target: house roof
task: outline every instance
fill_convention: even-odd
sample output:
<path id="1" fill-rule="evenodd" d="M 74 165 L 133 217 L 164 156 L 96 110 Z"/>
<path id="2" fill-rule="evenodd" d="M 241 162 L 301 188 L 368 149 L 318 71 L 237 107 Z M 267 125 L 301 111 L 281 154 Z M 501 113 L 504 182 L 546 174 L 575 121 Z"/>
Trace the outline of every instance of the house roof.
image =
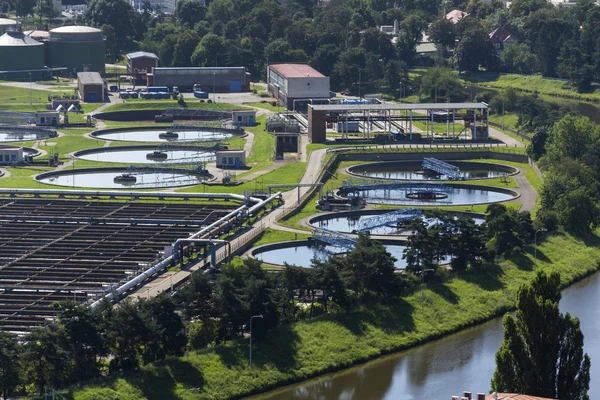
<path id="1" fill-rule="evenodd" d="M 270 68 L 280 75 L 286 78 L 318 77 L 325 77 L 325 76 L 308 65 L 299 63 L 285 63 L 283 64 L 269 64 L 269 68 Z"/>
<path id="2" fill-rule="evenodd" d="M 127 58 L 130 59 L 140 58 L 145 57 L 149 58 L 158 59 L 158 56 L 155 54 L 150 52 L 140 51 L 136 51 L 138 52 L 134 52 L 127 54 Z"/>
<path id="3" fill-rule="evenodd" d="M 520 39 L 516 36 L 507 31 L 503 28 L 498 28 L 493 31 L 489 33 L 490 42 L 493 43 L 502 43 L 508 40 L 508 39 L 512 39 L 515 41 L 520 41 Z"/>
<path id="4" fill-rule="evenodd" d="M 437 52 L 437 47 L 434 43 L 430 42 L 426 42 L 428 43 L 421 43 L 417 44 L 416 49 L 416 53 L 419 54 L 433 53 Z"/>
<path id="5" fill-rule="evenodd" d="M 456 9 L 455 9 L 446 14 L 445 18 L 452 22 L 454 24 L 458 23 L 460 20 L 469 15 L 469 14 L 463 11 Z"/>
<path id="6" fill-rule="evenodd" d="M 497 399 L 500 400 L 556 400 L 554 399 L 553 399 L 538 397 L 527 395 L 520 394 L 504 393 L 497 393 Z M 486 396 L 485 400 L 495 400 L 495 398 L 493 394 L 491 394 Z"/>
<path id="7" fill-rule="evenodd" d="M 85 85 L 88 84 L 101 85 L 105 84 L 101 76 L 98 72 L 81 72 L 77 73 L 77 75 L 78 81 Z"/>

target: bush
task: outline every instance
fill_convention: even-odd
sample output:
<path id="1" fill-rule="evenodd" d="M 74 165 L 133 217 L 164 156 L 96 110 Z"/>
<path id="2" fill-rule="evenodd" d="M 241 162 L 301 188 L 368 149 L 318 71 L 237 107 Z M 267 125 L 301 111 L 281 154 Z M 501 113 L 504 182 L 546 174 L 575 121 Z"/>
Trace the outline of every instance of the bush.
<path id="1" fill-rule="evenodd" d="M 214 102 L 210 99 L 206 100 L 207 103 L 211 103 Z"/>
<path id="2" fill-rule="evenodd" d="M 215 343 L 218 333 L 218 328 L 217 323 L 210 320 L 206 321 L 206 323 L 202 321 L 195 321 L 190 324 L 188 330 L 188 346 L 192 349 L 196 350 L 204 348 L 210 345 Z"/>

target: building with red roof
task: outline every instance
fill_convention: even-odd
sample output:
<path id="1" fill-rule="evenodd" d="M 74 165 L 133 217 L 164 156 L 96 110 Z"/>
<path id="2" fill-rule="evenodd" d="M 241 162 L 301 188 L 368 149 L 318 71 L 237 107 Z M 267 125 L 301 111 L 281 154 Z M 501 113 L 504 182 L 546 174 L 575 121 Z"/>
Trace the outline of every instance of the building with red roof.
<path id="1" fill-rule="evenodd" d="M 300 100 L 307 105 L 312 100 L 322 100 L 330 98 L 330 78 L 325 76 L 308 65 L 300 63 L 282 63 L 280 64 L 269 64 L 267 68 L 267 78 L 268 90 L 274 98 L 278 99 L 281 104 L 291 110 L 295 110 L 297 105 L 295 102 Z"/>

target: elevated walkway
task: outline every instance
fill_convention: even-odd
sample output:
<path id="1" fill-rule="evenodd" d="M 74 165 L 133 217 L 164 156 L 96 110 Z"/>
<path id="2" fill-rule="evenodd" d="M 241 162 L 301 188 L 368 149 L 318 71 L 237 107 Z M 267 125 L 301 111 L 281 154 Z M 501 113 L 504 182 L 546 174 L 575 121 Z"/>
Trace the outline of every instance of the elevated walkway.
<path id="1" fill-rule="evenodd" d="M 406 209 L 396 210 L 388 213 L 382 214 L 367 218 L 361 219 L 357 225 L 356 229 L 354 231 L 358 233 L 362 232 L 366 232 L 376 228 L 392 224 L 396 225 L 408 222 L 416 218 L 420 218 L 424 215 L 420 209 L 412 208 L 408 208 Z"/>
<path id="2" fill-rule="evenodd" d="M 459 180 L 462 178 L 460 173 L 460 169 L 455 166 L 434 158 L 424 157 L 422 165 L 423 169 L 431 170 L 441 175 L 446 175 L 450 179 L 455 180 Z"/>
<path id="3" fill-rule="evenodd" d="M 316 240 L 328 245 L 336 247 L 344 248 L 348 250 L 353 250 L 356 243 L 356 239 L 347 235 L 338 232 L 325 229 L 321 228 L 316 228 L 313 232 L 312 238 Z"/>

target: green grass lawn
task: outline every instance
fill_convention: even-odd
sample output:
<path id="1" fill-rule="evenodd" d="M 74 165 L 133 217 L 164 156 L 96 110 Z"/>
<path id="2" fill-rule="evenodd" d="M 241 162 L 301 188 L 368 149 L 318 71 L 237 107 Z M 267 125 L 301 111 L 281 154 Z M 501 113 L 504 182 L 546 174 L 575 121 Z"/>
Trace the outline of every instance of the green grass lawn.
<path id="1" fill-rule="evenodd" d="M 8 86 L 0 84 L 0 97 L 2 100 L 0 108 L 5 110 L 4 106 L 11 104 L 20 103 L 24 106 L 29 106 L 30 100 L 30 92 L 31 94 L 31 103 L 48 103 L 48 95 L 53 93 L 52 92 L 33 89 L 31 90 L 28 88 Z"/>
<path id="2" fill-rule="evenodd" d="M 270 332 L 266 340 L 254 344 L 253 353 L 255 364 L 251 371 L 247 366 L 248 340 L 237 341 L 199 351 L 188 352 L 183 356 L 143 367 L 136 373 L 132 372 L 92 386 L 74 388 L 65 394 L 69 400 L 86 400 L 100 398 L 117 398 L 122 400 L 145 399 L 221 399 L 236 398 L 343 368 L 388 353 L 409 347 L 492 318 L 514 308 L 518 288 L 534 276 L 533 250 L 529 247 L 528 252 L 480 269 L 454 275 L 450 280 L 428 283 L 424 292 L 425 303 L 419 291 L 405 296 L 388 306 L 372 305 L 353 312 L 328 315 L 278 328 Z M 597 270 L 600 262 L 600 237 L 590 235 L 580 238 L 564 234 L 554 234 L 538 246 L 538 268 L 559 271 L 564 286 Z"/>
<path id="3" fill-rule="evenodd" d="M 178 190 L 181 192 L 195 192 L 218 193 L 230 193 L 241 194 L 246 190 L 263 190 L 268 191 L 268 186 L 275 184 L 289 184 L 293 186 L 299 182 L 305 171 L 306 163 L 290 163 L 254 179 L 237 186 L 207 185 L 199 185 Z M 282 189 L 274 189 L 273 192 L 274 193 Z"/>
<path id="4" fill-rule="evenodd" d="M 126 102 L 112 105 L 108 107 L 104 110 L 105 112 L 135 110 L 147 110 L 173 108 L 181 108 L 177 101 L 173 100 L 157 100 L 135 99 L 127 99 Z M 201 102 L 196 99 L 186 99 L 185 107 L 193 109 L 242 109 L 246 107 L 225 103 L 213 103 Z"/>
<path id="5" fill-rule="evenodd" d="M 244 103 L 244 105 L 260 108 L 270 111 L 275 112 L 281 112 L 286 110 L 280 106 L 273 106 L 267 102 L 266 101 L 264 102 L 258 102 Z"/>
<path id="6" fill-rule="evenodd" d="M 33 178 L 37 175 L 43 172 L 52 170 L 52 168 L 32 166 L 30 167 L 18 167 L 14 168 L 12 167 L 6 168 L 10 175 L 9 177 L 0 178 L 0 187 L 5 188 L 13 188 L 36 189 L 40 188 L 47 189 L 58 188 L 54 185 L 48 185 L 37 182 Z"/>
<path id="7" fill-rule="evenodd" d="M 247 158 L 247 163 L 271 163 L 274 153 L 275 139 L 273 135 L 265 131 L 266 116 L 258 116 L 257 121 L 258 125 L 254 127 L 248 127 L 244 129 L 254 134 L 253 148 Z"/>

